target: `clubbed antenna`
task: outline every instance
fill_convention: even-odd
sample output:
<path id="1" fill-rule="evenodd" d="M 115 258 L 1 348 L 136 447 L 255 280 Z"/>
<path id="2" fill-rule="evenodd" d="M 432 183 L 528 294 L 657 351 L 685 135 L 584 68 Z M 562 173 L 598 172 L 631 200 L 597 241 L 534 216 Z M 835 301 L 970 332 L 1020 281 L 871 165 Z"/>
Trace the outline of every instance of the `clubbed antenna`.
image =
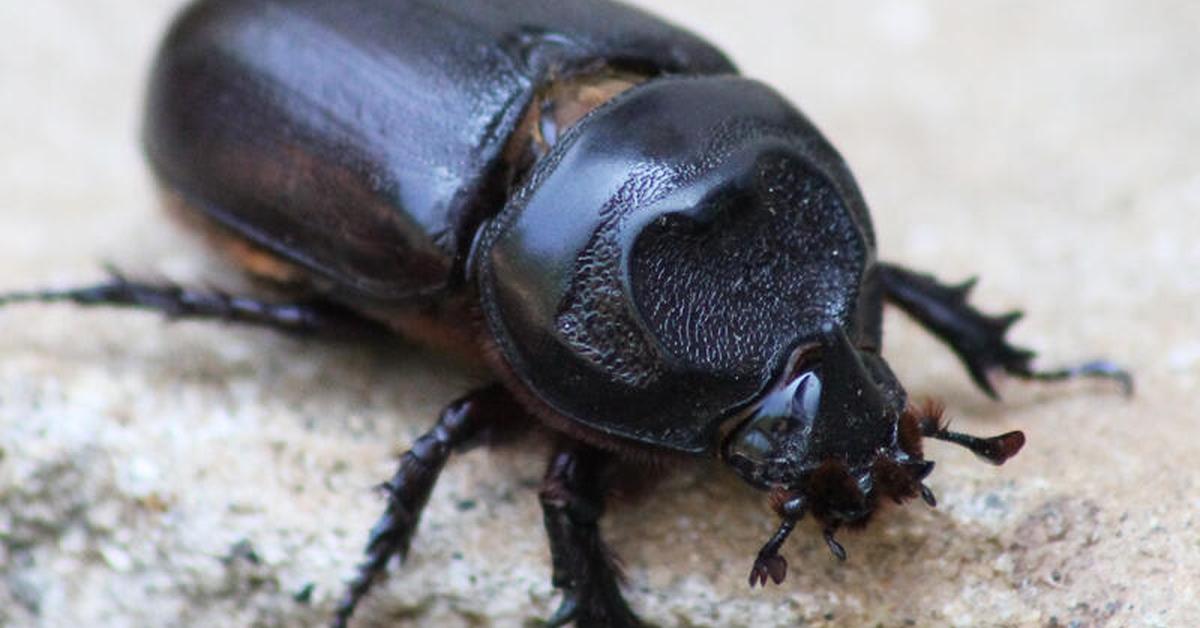
<path id="1" fill-rule="evenodd" d="M 1000 465 L 1019 452 L 1025 443 L 1025 437 L 1022 431 L 1014 431 L 989 438 L 983 438 L 944 429 L 939 429 L 924 433 L 926 436 L 960 445 L 972 451 L 975 455 L 988 462 L 995 465 Z"/>
<path id="2" fill-rule="evenodd" d="M 967 448 L 980 458 L 994 465 L 1000 465 L 1019 452 L 1025 443 L 1025 437 L 1022 431 L 1014 431 L 988 438 L 984 438 L 949 430 L 943 419 L 944 406 L 935 401 L 928 401 L 920 407 L 909 406 L 902 418 L 902 425 L 907 425 L 909 431 L 918 431 L 921 436 L 949 442 Z M 924 489 L 921 496 L 928 503 L 933 501 L 931 493 L 928 497 Z"/>
<path id="3" fill-rule="evenodd" d="M 1013 431 L 990 438 L 983 438 L 959 432 L 951 431 L 942 426 L 934 419 L 923 419 L 921 424 L 922 435 L 928 437 L 952 443 L 966 448 L 973 452 L 976 456 L 994 465 L 1000 465 L 1019 452 L 1025 443 L 1025 437 L 1022 431 Z"/>

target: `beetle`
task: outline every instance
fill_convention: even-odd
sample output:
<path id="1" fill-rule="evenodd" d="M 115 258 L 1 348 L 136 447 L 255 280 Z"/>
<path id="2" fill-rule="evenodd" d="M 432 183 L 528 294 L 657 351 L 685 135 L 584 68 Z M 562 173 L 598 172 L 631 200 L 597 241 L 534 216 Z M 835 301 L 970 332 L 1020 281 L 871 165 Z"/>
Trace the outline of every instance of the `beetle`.
<path id="1" fill-rule="evenodd" d="M 628 6 L 595 0 L 427 3 L 409 0 L 204 0 L 191 4 L 172 25 L 152 70 L 143 131 L 148 160 L 170 207 L 254 276 L 297 293 L 296 302 L 282 303 L 127 280 L 119 275 L 98 286 L 0 296 L 0 304 L 55 300 L 148 308 L 178 317 L 221 318 L 291 330 L 323 330 L 369 318 L 413 339 L 487 363 L 498 382 L 468 393 L 450 405 L 403 457 L 386 487 L 388 502 L 333 623 L 344 626 L 391 558 L 406 555 L 424 505 L 450 455 L 511 422 L 538 422 L 559 435 L 540 494 L 556 586 L 564 598 L 549 624 L 636 625 L 598 527 L 613 467 L 657 458 L 717 457 L 754 488 L 766 491 L 781 524 L 750 564 L 749 584 L 782 583 L 788 570 L 781 546 L 805 514 L 820 522 L 830 551 L 845 559 L 836 530 L 866 524 L 883 502 L 935 497 L 923 482 L 934 467 L 920 446 L 924 437 L 954 442 L 999 465 L 1025 443 L 1020 431 L 983 439 L 946 429 L 936 408 L 913 406 L 881 354 L 883 303 L 894 303 L 953 348 L 983 392 L 996 396 L 988 375 L 996 369 L 1033 381 L 1101 376 L 1131 387 L 1129 374 L 1104 360 L 1056 370 L 1034 370 L 1033 352 L 1005 341 L 1016 314 L 989 316 L 967 304 L 971 283 L 955 286 L 878 259 L 868 209 L 846 164 L 820 132 L 779 93 L 741 75 L 723 53 L 691 34 Z"/>

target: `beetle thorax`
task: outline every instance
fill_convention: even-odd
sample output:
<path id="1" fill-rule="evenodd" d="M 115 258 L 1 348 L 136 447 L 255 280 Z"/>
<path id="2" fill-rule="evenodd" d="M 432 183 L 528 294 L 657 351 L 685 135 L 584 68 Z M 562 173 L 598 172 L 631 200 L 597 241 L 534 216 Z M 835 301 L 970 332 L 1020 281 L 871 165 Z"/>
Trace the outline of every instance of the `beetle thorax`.
<path id="1" fill-rule="evenodd" d="M 697 453 L 714 451 L 721 422 L 768 389 L 792 347 L 818 339 L 820 325 L 829 320 L 855 331 L 861 286 L 874 255 L 862 201 L 838 168 L 845 168 L 812 127 L 779 96 L 758 83 L 730 77 L 660 78 L 632 87 L 591 112 L 562 136 L 486 231 L 475 251 L 481 305 L 503 359 L 529 393 L 568 419 L 610 435 L 656 447 Z"/>

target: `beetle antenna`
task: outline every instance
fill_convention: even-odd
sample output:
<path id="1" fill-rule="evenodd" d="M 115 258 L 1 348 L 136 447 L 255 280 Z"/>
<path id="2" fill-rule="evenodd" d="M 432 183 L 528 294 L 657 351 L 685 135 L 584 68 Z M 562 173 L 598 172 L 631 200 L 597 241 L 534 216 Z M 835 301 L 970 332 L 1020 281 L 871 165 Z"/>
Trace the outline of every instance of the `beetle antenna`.
<path id="1" fill-rule="evenodd" d="M 1025 437 L 1022 431 L 1013 431 L 990 438 L 983 438 L 959 432 L 952 431 L 940 426 L 936 420 L 921 420 L 920 426 L 923 436 L 952 443 L 966 448 L 973 452 L 976 456 L 994 465 L 1000 465 L 1020 451 L 1025 443 Z M 922 497 L 926 498 L 923 491 Z"/>

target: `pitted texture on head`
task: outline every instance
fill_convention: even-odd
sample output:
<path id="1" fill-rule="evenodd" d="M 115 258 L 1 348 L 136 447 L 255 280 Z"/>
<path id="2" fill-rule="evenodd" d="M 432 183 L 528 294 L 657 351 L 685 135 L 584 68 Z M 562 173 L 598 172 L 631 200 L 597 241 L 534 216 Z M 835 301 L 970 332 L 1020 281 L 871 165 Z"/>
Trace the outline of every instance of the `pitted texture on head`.
<path id="1" fill-rule="evenodd" d="M 620 233 L 631 208 L 644 207 L 672 187 L 664 184 L 675 174 L 669 170 L 652 166 L 632 169 L 628 178 L 600 210 L 601 221 L 595 234 L 576 258 L 569 287 L 560 305 L 555 324 L 562 337 L 578 355 L 615 379 L 632 386 L 644 387 L 663 373 L 661 355 L 647 339 L 629 307 L 622 257 L 624 253 Z"/>
<path id="2" fill-rule="evenodd" d="M 806 141 L 796 130 L 752 119 L 737 119 L 714 128 L 694 159 L 665 168 L 659 165 L 632 168 L 614 195 L 602 206 L 596 232 L 576 258 L 569 288 L 560 305 L 556 319 L 557 329 L 578 354 L 612 377 L 635 386 L 645 386 L 665 372 L 664 362 L 683 368 L 751 377 L 763 369 L 763 359 L 787 348 L 778 344 L 795 336 L 795 330 L 827 320 L 842 320 L 851 311 L 855 294 L 844 290 L 860 276 L 870 248 L 834 185 L 788 147 Z"/>
<path id="3" fill-rule="evenodd" d="M 858 291 L 849 289 L 860 277 L 867 248 L 836 191 L 827 181 L 793 155 L 767 153 L 751 166 L 748 185 L 717 189 L 707 201 L 703 217 L 684 212 L 663 214 L 638 236 L 629 265 L 634 302 L 645 323 L 671 359 L 682 368 L 748 375 L 763 368 L 763 358 L 790 348 L 782 345 L 808 333 L 820 321 L 847 319 Z"/>

